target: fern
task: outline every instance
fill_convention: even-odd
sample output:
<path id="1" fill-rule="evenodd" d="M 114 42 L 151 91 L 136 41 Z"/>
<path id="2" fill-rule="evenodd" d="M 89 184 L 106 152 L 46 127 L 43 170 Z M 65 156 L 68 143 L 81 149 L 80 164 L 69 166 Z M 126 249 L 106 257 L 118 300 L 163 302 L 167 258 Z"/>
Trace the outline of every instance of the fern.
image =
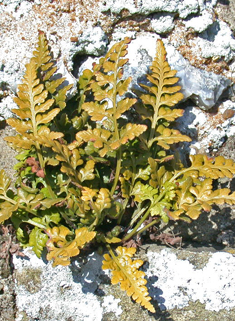
<path id="1" fill-rule="evenodd" d="M 70 241 L 67 240 L 67 237 L 72 233 L 69 229 L 64 226 L 56 227 L 47 229 L 46 232 L 48 234 L 49 238 L 46 245 L 48 250 L 47 259 L 50 260 L 54 259 L 53 266 L 60 265 L 66 266 L 70 264 L 70 257 L 76 256 L 80 253 L 80 249 L 83 248 L 86 243 L 91 241 L 95 236 L 96 232 L 89 232 L 86 227 L 75 230 L 75 238 Z"/>
<path id="2" fill-rule="evenodd" d="M 169 149 L 170 148 L 169 144 L 185 141 L 191 141 L 191 139 L 185 135 L 183 135 L 178 131 L 167 128 L 170 122 L 183 115 L 183 110 L 179 109 L 172 109 L 168 107 L 174 107 L 183 98 L 183 94 L 180 92 L 181 86 L 173 86 L 178 82 L 178 78 L 175 75 L 177 71 L 171 69 L 166 59 L 166 53 L 162 40 L 157 40 L 157 51 L 151 67 L 150 68 L 152 73 L 147 75 L 147 79 L 153 85 L 151 86 L 140 84 L 145 90 L 149 92 L 148 94 L 142 94 L 140 97 L 144 105 L 144 111 L 146 108 L 147 117 L 144 117 L 150 120 L 151 124 L 149 135 L 147 142 L 149 149 L 155 141 L 160 146 L 165 149 Z"/>
<path id="3" fill-rule="evenodd" d="M 149 297 L 147 288 L 145 286 L 147 282 L 144 278 L 146 274 L 142 271 L 137 270 L 145 263 L 141 260 L 136 260 L 132 261 L 131 257 L 135 254 L 136 250 L 135 248 L 126 248 L 120 246 L 116 248 L 117 257 L 109 247 L 110 254 L 105 254 L 102 268 L 103 270 L 110 269 L 112 272 L 112 276 L 111 280 L 112 284 L 116 284 L 120 283 L 120 286 L 122 290 L 127 292 L 127 295 L 132 297 L 137 303 L 139 303 L 151 312 L 154 313 L 155 309 L 151 303 L 150 304 L 151 297 Z"/>
<path id="4" fill-rule="evenodd" d="M 173 127 L 175 120 L 183 115 L 184 111 L 176 106 L 183 97 L 177 84 L 176 70 L 171 70 L 166 58 L 166 52 L 162 41 L 158 39 L 156 55 L 150 67 L 150 73 L 146 75 L 147 84 L 140 84 L 144 91 L 134 99 L 130 91 L 131 77 L 123 79 L 123 71 L 128 61 L 126 55 L 130 39 L 126 38 L 113 46 L 99 62 L 93 66 L 93 70 L 84 70 L 78 81 L 78 95 L 66 102 L 66 93 L 72 86 L 65 83 L 65 78 L 56 76 L 57 69 L 44 33 L 40 31 L 36 50 L 26 67 L 26 71 L 15 100 L 19 108 L 13 110 L 15 117 L 8 119 L 7 123 L 17 130 L 17 134 L 6 139 L 10 145 L 18 151 L 16 168 L 17 174 L 15 190 L 10 188 L 11 182 L 2 169 L 0 173 L 0 223 L 11 219 L 16 231 L 17 237 L 23 247 L 30 246 L 39 258 L 44 248 L 47 248 L 47 259 L 53 261 L 53 265 L 69 265 L 72 257 L 79 255 L 82 249 L 91 243 L 95 246 L 108 249 L 109 254 L 104 254 L 103 269 L 110 269 L 112 273 L 111 284 L 119 284 L 133 300 L 139 303 L 151 312 L 155 313 L 146 285 L 145 273 L 139 270 L 144 261 L 132 259 L 136 249 L 121 246 L 143 232 L 150 233 L 151 227 L 165 221 L 182 219 L 188 221 L 197 219 L 202 211 L 209 212 L 214 204 L 235 204 L 235 193 L 226 188 L 215 189 L 214 181 L 222 177 L 232 178 L 235 173 L 235 162 L 220 156 L 211 159 L 205 155 L 189 155 L 190 165 L 185 168 L 174 146 L 175 143 L 190 142 L 190 138 Z M 130 112 L 136 114 L 138 122 L 130 122 Z"/>

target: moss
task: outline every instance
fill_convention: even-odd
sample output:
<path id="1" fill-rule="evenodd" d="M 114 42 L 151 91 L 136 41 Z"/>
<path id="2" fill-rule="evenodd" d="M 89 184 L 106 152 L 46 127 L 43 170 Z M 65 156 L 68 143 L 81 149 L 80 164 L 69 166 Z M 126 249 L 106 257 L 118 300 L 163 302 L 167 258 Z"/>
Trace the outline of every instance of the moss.
<path id="1" fill-rule="evenodd" d="M 177 252 L 176 251 L 177 258 L 181 260 L 187 260 L 197 269 L 203 269 L 207 264 L 211 256 L 211 253 L 208 251 L 204 251 L 201 253 L 196 252 L 192 251 L 182 250 Z"/>
<path id="2" fill-rule="evenodd" d="M 200 321 L 204 320 L 211 321 L 228 321 L 235 320 L 235 309 L 233 309 L 229 311 L 225 310 L 215 311 L 210 311 L 205 309 L 205 304 L 203 304 L 198 301 L 194 302 L 190 302 L 188 306 L 183 308 L 184 309 L 175 309 L 168 311 L 170 313 L 172 320 L 177 321 Z"/>
<path id="3" fill-rule="evenodd" d="M 42 271 L 39 269 L 27 268 L 20 272 L 18 270 L 16 273 L 16 279 L 19 287 L 20 285 L 24 286 L 28 292 L 33 293 L 40 291 L 41 287 L 41 277 Z"/>
<path id="4" fill-rule="evenodd" d="M 23 311 L 18 314 L 18 319 L 19 317 L 21 321 L 30 321 L 30 317 Z"/>

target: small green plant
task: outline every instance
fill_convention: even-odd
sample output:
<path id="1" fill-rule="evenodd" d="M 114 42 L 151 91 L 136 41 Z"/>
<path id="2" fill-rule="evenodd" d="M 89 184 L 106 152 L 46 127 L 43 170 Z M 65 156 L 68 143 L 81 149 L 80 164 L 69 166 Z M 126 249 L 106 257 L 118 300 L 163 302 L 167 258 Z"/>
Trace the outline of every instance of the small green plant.
<path id="1" fill-rule="evenodd" d="M 16 230 L 17 237 L 23 247 L 31 246 L 39 258 L 43 249 L 47 247 L 47 259 L 53 261 L 53 265 L 69 265 L 71 257 L 77 256 L 88 243 L 107 249 L 109 254 L 104 254 L 103 269 L 110 269 L 112 273 L 111 284 L 120 283 L 121 289 L 151 312 L 155 311 L 148 293 L 144 272 L 138 269 L 144 261 L 131 259 L 137 249 L 124 247 L 128 241 L 139 235 L 160 221 L 197 219 L 202 211 L 210 211 L 212 204 L 235 204 L 235 194 L 226 188 L 217 190 L 213 188 L 213 181 L 221 177 L 232 177 L 235 172 L 235 165 L 233 161 L 222 157 L 209 158 L 205 155 L 189 155 L 189 166 L 185 167 L 171 147 L 175 143 L 190 142 L 190 138 L 171 128 L 177 118 L 183 115 L 183 109 L 173 108 L 183 97 L 177 82 L 176 71 L 171 69 L 166 59 L 166 52 L 162 41 L 158 39 L 156 55 L 147 78 L 147 85 L 140 84 L 144 92 L 137 98 L 130 97 L 129 86 L 132 78 L 123 79 L 123 68 L 128 61 L 125 57 L 130 39 L 126 38 L 113 46 L 103 58 L 89 70 L 84 71 L 78 82 L 78 96 L 66 103 L 66 93 L 72 87 L 65 84 L 65 79 L 55 77 L 57 69 L 51 55 L 45 35 L 40 31 L 38 45 L 30 61 L 26 66 L 26 72 L 15 99 L 19 109 L 12 109 L 17 117 L 8 119 L 7 123 L 19 133 L 15 136 L 5 138 L 7 142 L 18 152 L 16 169 L 17 177 L 15 184 L 16 191 L 10 188 L 11 181 L 7 177 L 4 171 L 0 170 L 0 223 L 10 218 Z M 130 122 L 130 112 L 135 114 L 134 121 Z"/>

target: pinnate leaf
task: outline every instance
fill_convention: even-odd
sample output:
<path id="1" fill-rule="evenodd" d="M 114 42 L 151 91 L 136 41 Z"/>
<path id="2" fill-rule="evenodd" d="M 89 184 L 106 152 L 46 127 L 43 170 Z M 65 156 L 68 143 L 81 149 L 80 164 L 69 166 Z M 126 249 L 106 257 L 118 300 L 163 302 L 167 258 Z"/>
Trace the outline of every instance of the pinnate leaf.
<path id="1" fill-rule="evenodd" d="M 157 131 L 160 135 L 156 137 L 152 140 L 158 142 L 156 143 L 160 146 L 165 149 L 170 149 L 170 145 L 175 143 L 182 142 L 186 141 L 189 142 L 192 140 L 186 135 L 181 134 L 178 130 L 171 129 L 169 128 L 165 128 L 163 125 L 159 125 L 157 129 Z"/>
<path id="2" fill-rule="evenodd" d="M 85 227 L 75 230 L 75 235 L 73 240 L 68 241 L 66 237 L 73 235 L 67 227 L 63 226 L 49 228 L 45 231 L 49 237 L 49 239 L 46 244 L 48 250 L 47 259 L 49 260 L 53 260 L 53 267 L 57 265 L 61 265 L 65 266 L 70 264 L 70 258 L 79 254 L 81 248 L 83 248 L 85 244 L 91 241 L 95 236 L 97 232 L 91 232 Z"/>
<path id="3" fill-rule="evenodd" d="M 0 224 L 4 222 L 5 220 L 9 219 L 18 208 L 18 204 L 11 204 L 10 202 L 6 201 L 2 202 L 0 202 Z"/>
<path id="4" fill-rule="evenodd" d="M 151 299 L 148 293 L 147 287 L 145 286 L 147 282 L 144 278 L 146 274 L 142 271 L 138 271 L 139 267 L 143 265 L 144 262 L 141 260 L 132 260 L 133 255 L 135 254 L 136 250 L 135 248 L 127 248 L 119 246 L 116 250 L 117 255 L 110 251 L 111 256 L 105 253 L 102 268 L 103 270 L 110 269 L 112 273 L 112 277 L 111 280 L 112 284 L 116 284 L 120 283 L 120 286 L 122 290 L 127 292 L 127 295 L 150 311 L 154 313 L 155 311 L 153 305 L 149 302 Z"/>
<path id="5" fill-rule="evenodd" d="M 226 159 L 222 156 L 218 156 L 213 158 L 211 158 L 205 155 L 197 154 L 199 155 L 190 155 L 191 166 L 188 168 L 186 176 L 187 175 L 189 175 L 195 177 L 195 178 L 199 176 L 204 176 L 208 178 L 216 179 L 224 177 L 232 178 L 235 173 L 235 164 L 233 160 L 231 159 Z"/>
<path id="6" fill-rule="evenodd" d="M 154 201 L 154 197 L 156 194 L 157 196 L 159 192 L 157 188 L 153 188 L 153 187 L 147 184 L 144 184 L 139 181 L 137 181 L 137 182 L 134 186 L 131 193 L 135 198 L 135 201 L 138 202 L 142 202 L 145 200 L 149 200 L 152 202 Z"/>
<path id="7" fill-rule="evenodd" d="M 29 236 L 29 244 L 28 244 L 39 258 L 41 257 L 41 254 L 43 250 L 46 245 L 47 239 L 48 241 L 48 236 L 45 234 L 43 230 L 37 227 L 34 227 Z"/>
<path id="8" fill-rule="evenodd" d="M 8 178 L 4 170 L 2 168 L 0 171 L 0 195 L 6 195 L 7 191 L 10 186 L 11 182 L 11 179 Z"/>
<path id="9" fill-rule="evenodd" d="M 111 203 L 111 198 L 109 190 L 105 188 L 101 188 L 97 196 L 96 203 L 95 201 L 96 206 L 100 212 L 104 209 L 106 209 L 110 208 L 112 204 Z"/>
<path id="10" fill-rule="evenodd" d="M 118 149 L 120 146 L 126 144 L 126 143 L 128 140 L 132 140 L 136 137 L 140 136 L 147 128 L 147 126 L 143 125 L 131 124 L 129 123 L 121 130 L 120 135 L 120 139 L 116 140 L 110 144 L 110 147 L 114 150 Z"/>
<path id="11" fill-rule="evenodd" d="M 84 168 L 81 168 L 79 171 L 78 177 L 81 182 L 82 182 L 86 180 L 90 180 L 94 179 L 95 175 L 94 174 L 94 170 L 95 162 L 92 160 L 88 160 Z"/>
<path id="12" fill-rule="evenodd" d="M 110 149 L 107 142 L 109 138 L 111 135 L 110 131 L 104 129 L 96 128 L 94 129 L 89 129 L 85 131 L 81 131 L 76 134 L 76 138 L 79 144 L 83 143 L 81 142 L 85 142 L 92 141 L 93 143 L 95 148 L 100 148 L 99 153 L 101 157 L 104 157 Z"/>

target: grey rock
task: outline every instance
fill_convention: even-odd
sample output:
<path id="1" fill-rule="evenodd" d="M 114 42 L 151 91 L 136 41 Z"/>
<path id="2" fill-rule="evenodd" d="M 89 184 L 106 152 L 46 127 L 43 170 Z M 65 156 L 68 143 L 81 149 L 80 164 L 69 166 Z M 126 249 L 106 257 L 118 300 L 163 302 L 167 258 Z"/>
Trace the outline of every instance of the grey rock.
<path id="1" fill-rule="evenodd" d="M 71 61 L 73 59 L 75 55 L 79 54 L 80 55 L 86 55 L 99 56 L 105 53 L 108 41 L 108 38 L 100 27 L 97 27 L 93 28 L 87 28 L 79 38 L 78 42 L 71 45 L 70 52 L 70 57 Z"/>
<path id="2" fill-rule="evenodd" d="M 219 19 L 228 23 L 230 27 L 234 32 L 235 29 L 235 22 L 234 18 L 235 14 L 235 2 L 233 1 L 222 1 L 217 4 L 216 9 Z"/>
<path id="3" fill-rule="evenodd" d="M 183 19 L 187 18 L 190 14 L 194 14 L 198 12 L 199 10 L 199 5 L 198 0 L 183 0 L 185 1 L 180 1 L 178 5 L 178 9 L 179 17 Z"/>
<path id="4" fill-rule="evenodd" d="M 17 106 L 14 102 L 11 96 L 7 96 L 7 97 L 2 99 L 0 102 L 0 121 L 2 121 L 9 118 L 13 116 L 13 112 L 12 114 L 11 109 L 16 108 L 17 108 Z"/>
<path id="5" fill-rule="evenodd" d="M 207 9 L 211 9 L 216 6 L 216 5 L 218 1 L 219 0 L 198 0 L 199 6 L 201 10 L 202 11 Z"/>
<path id="6" fill-rule="evenodd" d="M 138 257 L 148 262 L 144 267 L 148 282 L 149 293 L 153 299 L 153 303 L 157 311 L 155 314 L 150 314 L 128 298 L 124 292 L 120 291 L 119 286 L 110 286 L 108 279 L 109 272 L 100 270 L 102 257 L 95 253 L 90 254 L 86 257 L 77 259 L 68 267 L 59 266 L 52 268 L 52 264 L 37 258 L 29 249 L 24 250 L 25 258 L 14 256 L 13 261 L 15 271 L 16 321 L 20 321 L 23 317 L 43 321 L 58 321 L 69 319 L 76 321 L 100 321 L 106 318 L 110 321 L 128 320 L 133 321 L 146 319 L 152 321 L 164 316 L 164 310 L 168 310 L 168 316 L 172 316 L 174 321 L 188 321 L 190 315 L 186 311 L 194 311 L 201 316 L 205 316 L 203 320 L 210 316 L 212 320 L 217 320 L 217 315 L 221 317 L 222 313 L 227 310 L 226 317 L 219 320 L 232 320 L 234 316 L 235 298 L 234 299 L 235 283 L 234 276 L 235 270 L 235 257 L 229 253 L 209 251 L 204 249 L 194 250 L 181 250 L 167 249 L 161 246 L 145 245 L 141 253 L 138 253 Z M 201 305 L 200 310 L 196 305 L 198 301 Z"/>
<path id="7" fill-rule="evenodd" d="M 230 230 L 226 230 L 224 231 L 223 231 L 218 235 L 217 240 L 218 243 L 221 243 L 226 246 L 233 247 L 234 247 L 235 243 L 235 235 L 234 231 Z"/>
<path id="8" fill-rule="evenodd" d="M 198 69 L 194 67 L 185 59 L 183 57 L 173 46 L 166 46 L 167 50 L 167 54 L 168 61 L 172 68 L 177 70 L 177 75 L 180 79 L 179 83 L 182 87 L 182 91 L 185 100 L 189 98 L 193 100 L 195 104 L 205 110 L 208 110 L 214 106 L 217 102 L 224 90 L 228 88 L 231 83 L 231 81 L 224 76 L 218 75 L 212 72 L 208 72 L 204 70 Z"/>
<path id="9" fill-rule="evenodd" d="M 183 116 L 177 120 L 178 127 L 181 131 L 190 136 L 193 140 L 193 142 L 190 146 L 190 154 L 201 153 L 206 153 L 210 154 L 212 152 L 214 153 L 218 151 L 218 149 L 222 147 L 229 137 L 233 137 L 235 134 L 235 103 L 229 100 L 223 102 L 220 106 L 216 115 L 213 115 L 217 118 L 215 118 L 208 113 L 194 106 L 189 106 L 187 107 Z M 225 157 L 234 159 L 233 153 L 235 148 L 230 146 Z M 225 118 L 226 113 L 230 113 L 230 117 L 226 119 Z M 226 150 L 226 146 L 223 146 L 224 150 Z"/>

